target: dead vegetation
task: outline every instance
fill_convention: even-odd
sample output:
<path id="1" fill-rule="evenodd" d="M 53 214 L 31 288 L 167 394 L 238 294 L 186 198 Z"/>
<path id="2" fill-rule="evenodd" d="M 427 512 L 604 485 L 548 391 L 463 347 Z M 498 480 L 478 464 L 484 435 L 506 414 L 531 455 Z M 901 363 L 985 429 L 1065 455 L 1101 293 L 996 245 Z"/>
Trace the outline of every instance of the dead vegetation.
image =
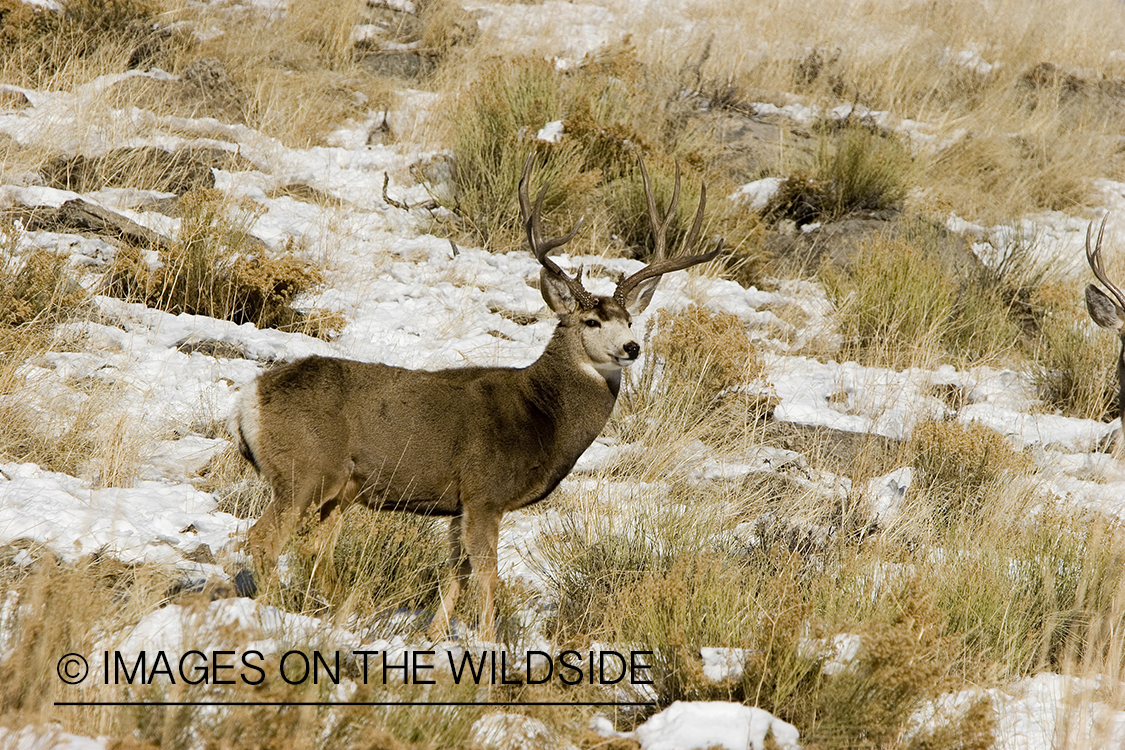
<path id="1" fill-rule="evenodd" d="M 118 251 L 106 275 L 105 288 L 108 294 L 170 312 L 202 315 L 259 326 L 295 330 L 327 338 L 340 330 L 344 321 L 327 310 L 299 311 L 294 305 L 300 295 L 316 287 L 323 280 L 317 269 L 288 250 L 276 258 L 248 231 L 260 213 L 254 204 L 231 205 L 220 192 L 213 189 L 194 189 L 183 196 L 178 205 L 182 225 L 174 241 L 160 249 L 157 266 L 150 265 L 142 248 L 130 245 Z"/>

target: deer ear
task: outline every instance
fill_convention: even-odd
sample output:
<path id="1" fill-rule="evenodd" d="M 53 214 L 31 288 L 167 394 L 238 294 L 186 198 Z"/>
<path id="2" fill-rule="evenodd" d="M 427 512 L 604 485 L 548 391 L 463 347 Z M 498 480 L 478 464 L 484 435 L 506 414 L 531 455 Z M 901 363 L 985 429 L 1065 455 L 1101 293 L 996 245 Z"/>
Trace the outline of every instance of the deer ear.
<path id="1" fill-rule="evenodd" d="M 1125 312 L 1099 288 L 1093 284 L 1088 284 L 1085 289 L 1085 298 L 1088 311 L 1091 317 L 1097 325 L 1121 333 L 1125 332 Z"/>
<path id="2" fill-rule="evenodd" d="M 553 312 L 560 313 L 572 313 L 578 310 L 580 306 L 573 294 L 570 287 L 562 277 L 546 268 L 540 270 L 540 290 L 544 300 Z"/>
<path id="3" fill-rule="evenodd" d="M 628 293 L 626 300 L 624 305 L 631 315 L 637 315 L 643 312 L 650 303 L 662 276 L 656 276 L 649 279 L 642 281 Z"/>

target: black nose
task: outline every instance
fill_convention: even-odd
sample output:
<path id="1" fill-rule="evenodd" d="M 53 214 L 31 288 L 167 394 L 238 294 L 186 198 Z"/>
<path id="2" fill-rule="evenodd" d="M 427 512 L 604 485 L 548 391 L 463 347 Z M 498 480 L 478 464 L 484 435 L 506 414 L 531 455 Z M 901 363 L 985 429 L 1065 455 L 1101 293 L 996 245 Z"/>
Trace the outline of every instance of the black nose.
<path id="1" fill-rule="evenodd" d="M 638 342 L 631 341 L 622 347 L 630 359 L 635 359 L 639 356 L 640 348 Z"/>

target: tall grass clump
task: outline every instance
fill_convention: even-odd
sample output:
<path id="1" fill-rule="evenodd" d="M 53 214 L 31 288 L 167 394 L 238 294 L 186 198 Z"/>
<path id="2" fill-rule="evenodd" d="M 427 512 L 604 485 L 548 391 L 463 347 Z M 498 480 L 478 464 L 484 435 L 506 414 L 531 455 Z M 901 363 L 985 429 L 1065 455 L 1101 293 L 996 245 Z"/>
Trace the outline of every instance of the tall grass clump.
<path id="1" fill-rule="evenodd" d="M 794 546 L 781 535 L 734 535 L 730 508 L 705 496 L 688 508 L 639 494 L 631 500 L 622 497 L 611 507 L 591 506 L 584 522 L 541 540 L 544 572 L 558 603 L 554 635 L 577 648 L 591 641 L 632 644 L 652 651 L 650 674 L 659 707 L 677 700 L 733 700 L 762 708 L 797 726 L 805 744 L 826 748 L 898 746 L 916 748 L 988 748 L 991 742 L 992 712 L 979 710 L 940 725 L 941 743 L 929 732 L 910 741 L 914 713 L 928 702 L 937 700 L 956 684 L 963 634 L 945 628 L 946 614 L 937 606 L 932 583 L 920 575 L 900 575 L 885 568 L 888 560 L 877 546 L 862 546 L 837 537 Z M 700 658 L 703 647 L 726 647 L 737 668 L 719 681 L 705 674 Z M 848 657 L 837 657 L 834 634 L 845 634 L 859 644 Z M 938 571 L 920 565 L 928 576 Z"/>
<path id="2" fill-rule="evenodd" d="M 56 324 L 75 314 L 86 303 L 88 296 L 72 270 L 67 256 L 41 248 L 21 250 L 22 227 L 18 223 L 6 222 L 0 227 L 0 325 L 28 329 L 35 326 Z"/>
<path id="3" fill-rule="evenodd" d="M 1022 334 L 1012 311 L 1012 304 L 999 287 L 986 278 L 958 277 L 925 237 L 897 237 L 880 236 L 864 242 L 855 260 L 841 273 L 826 267 L 820 274 L 838 307 L 839 329 L 852 353 L 865 361 L 903 367 L 937 356 L 975 363 L 1013 349 L 1019 342 Z"/>
<path id="4" fill-rule="evenodd" d="M 1125 616 L 1125 593 L 1121 588 L 1123 539 L 1119 523 L 1096 517 L 1077 517 L 1062 508 L 1049 508 L 1032 522 L 1015 523 L 996 514 L 973 534 L 961 527 L 961 537 L 949 536 L 950 544 L 942 558 L 922 562 L 924 579 L 931 581 L 937 603 L 947 614 L 945 629 L 962 637 L 961 671 L 968 676 L 992 673 L 1001 679 L 1014 679 L 1044 671 L 1066 674 L 1119 673 L 1123 666 L 1120 624 Z M 982 545 L 979 539 L 1004 540 Z"/>
<path id="5" fill-rule="evenodd" d="M 731 425 L 718 417 L 720 412 L 736 410 L 751 422 L 764 415 L 769 405 L 746 390 L 752 384 L 765 385 L 765 365 L 750 339 L 743 323 L 737 316 L 693 305 L 673 313 L 661 309 L 650 321 L 644 347 L 646 358 L 636 385 L 623 395 L 623 413 L 614 419 L 625 425 L 628 436 L 649 443 L 661 443 L 657 434 L 681 435 L 692 433 L 707 424 L 720 430 Z M 715 438 L 721 442 L 725 439 L 716 433 Z"/>
<path id="6" fill-rule="evenodd" d="M 1036 363 L 1036 381 L 1040 396 L 1048 407 L 1066 416 L 1109 421 L 1118 415 L 1118 383 L 1116 375 L 1116 358 L 1120 348 L 1119 338 L 1111 332 L 1099 328 L 1089 319 L 1080 289 L 1059 285 L 1043 285 L 1031 300 L 1037 311 L 1038 329 L 1033 353 Z"/>
<path id="7" fill-rule="evenodd" d="M 45 87 L 64 88 L 71 82 L 81 83 L 111 72 L 121 72 L 133 68 L 158 66 L 168 69 L 178 53 L 190 46 L 190 37 L 162 29 L 159 4 L 145 0 L 73 0 L 56 9 L 17 0 L 0 0 L 0 68 L 6 81 L 36 89 Z"/>
<path id="8" fill-rule="evenodd" d="M 208 623 L 209 615 L 230 603 L 205 599 L 180 601 L 170 608 L 166 593 L 173 579 L 158 566 L 127 566 L 106 556 L 91 556 L 73 563 L 62 563 L 34 544 L 0 546 L 0 635 L 6 654 L 0 662 L 0 714 L 6 729 L 51 725 L 62 731 L 119 738 L 123 747 L 191 748 L 196 746 L 243 748 L 299 747 L 400 749 L 467 746 L 470 727 L 483 711 L 467 705 L 480 699 L 475 684 L 452 685 L 441 679 L 433 686 L 383 685 L 377 677 L 366 685 L 353 684 L 348 701 L 385 702 L 391 689 L 395 703 L 360 711 L 322 712 L 283 703 L 340 700 L 329 679 L 288 684 L 272 673 L 261 685 L 243 684 L 240 674 L 253 681 L 261 675 L 237 668 L 229 673 L 232 682 L 222 689 L 223 710 L 203 711 L 194 703 L 215 701 L 215 686 L 155 677 L 150 684 L 99 684 L 101 650 L 127 640 L 141 618 L 158 612 L 180 617 L 186 648 L 204 647 L 205 643 L 229 643 L 233 649 L 253 642 L 254 632 L 236 625 Z M 64 653 L 86 656 L 92 674 L 81 687 L 64 684 L 55 669 Z M 324 643 L 286 642 L 284 648 L 331 653 Z M 115 706 L 59 706 L 60 701 L 107 701 Z M 447 706 L 425 707 L 422 702 L 461 702 L 467 706 L 453 713 Z M 268 664 L 281 653 L 258 641 Z M 370 665 L 377 676 L 382 665 L 376 656 Z M 151 670 L 154 656 L 150 649 L 147 664 Z M 349 679 L 346 665 L 340 677 Z"/>
<path id="9" fill-rule="evenodd" d="M 194 189 L 181 197 L 181 226 L 175 240 L 159 250 L 159 263 L 152 267 L 138 247 L 126 248 L 117 254 L 107 276 L 106 289 L 109 294 L 170 312 L 202 315 L 244 323 L 329 336 L 342 324 L 337 315 L 323 311 L 304 312 L 293 307 L 299 296 L 322 283 L 321 272 L 289 251 L 276 258 L 270 257 L 264 247 L 249 234 L 249 228 L 260 214 L 254 206 L 231 206 L 217 189 Z"/>
<path id="10" fill-rule="evenodd" d="M 720 196 L 727 186 L 708 172 L 714 153 L 689 118 L 675 116 L 678 88 L 638 63 L 631 49 L 610 51 L 565 72 L 538 58 L 491 61 L 481 66 L 472 84 L 456 97 L 447 125 L 455 163 L 454 194 L 439 196 L 473 238 L 486 246 L 505 250 L 521 243 L 522 229 L 517 216 L 516 187 L 524 160 L 532 150 L 546 154 L 535 173 L 533 189 L 550 182 L 543 219 L 552 229 L 568 227 L 582 214 L 587 226 L 574 245 L 595 240 L 618 251 L 645 258 L 652 251 L 653 241 L 637 160 L 644 155 L 658 202 L 668 204 L 678 163 L 683 170 L 681 207 L 677 206 L 667 241 L 673 248 L 691 226 L 701 180 L 709 177 Z M 757 224 L 743 213 L 709 205 L 704 226 L 727 235 L 728 245 L 739 246 Z M 541 142 L 536 135 L 549 122 L 560 122 L 563 128 L 552 143 Z"/>
<path id="11" fill-rule="evenodd" d="M 682 518 L 670 519 L 648 510 L 634 514 L 634 523 L 621 525 L 609 514 L 598 517 L 592 524 L 569 523 L 555 534 L 542 540 L 544 555 L 543 573 L 558 596 L 558 612 L 552 627 L 557 637 L 566 640 L 605 635 L 624 596 L 652 576 L 661 578 L 669 572 L 679 554 L 687 550 L 702 552 L 699 532 Z"/>
<path id="12" fill-rule="evenodd" d="M 1030 466 L 1027 458 L 1013 450 L 1004 436 L 981 424 L 927 419 L 915 426 L 909 445 L 916 474 L 916 487 L 934 504 L 936 517 L 940 525 L 947 526 L 955 519 L 969 520 L 979 517 L 990 489 L 995 490 L 999 484 L 1010 480 L 1013 473 Z"/>
<path id="13" fill-rule="evenodd" d="M 450 205 L 476 239 L 487 246 L 518 244 L 523 233 L 518 214 L 517 187 L 527 154 L 536 149 L 535 133 L 549 122 L 561 119 L 564 108 L 558 82 L 558 74 L 548 62 L 541 60 L 495 61 L 485 66 L 478 79 L 458 99 L 453 116 L 452 147 L 455 161 L 454 186 L 455 192 Z M 582 184 L 580 159 L 572 147 L 563 146 L 535 173 L 536 184 L 529 188 L 530 193 L 549 182 L 552 186 L 545 199 L 544 218 L 549 224 L 562 223 L 578 212 L 572 197 L 592 188 L 594 183 L 589 178 Z"/>
<path id="14" fill-rule="evenodd" d="M 404 513 L 378 512 L 354 505 L 334 520 L 335 528 L 327 528 L 328 524 L 315 524 L 298 535 L 288 548 L 289 572 L 284 589 L 279 591 L 280 603 L 296 611 L 313 611 L 327 607 L 333 612 L 345 612 L 367 617 L 377 614 L 388 616 L 400 609 L 415 610 L 433 606 L 446 557 L 445 524 L 437 520 Z"/>
<path id="15" fill-rule="evenodd" d="M 1026 108 L 1014 108 L 1010 120 L 998 118 L 999 122 L 982 123 L 984 130 L 974 130 L 927 157 L 921 178 L 928 187 L 928 198 L 935 206 L 947 207 L 988 222 L 1006 221 L 1011 217 L 1039 211 L 1072 211 L 1088 203 L 1091 192 L 1088 165 L 1116 163 L 1121 157 L 1109 150 L 1105 134 L 1117 128 L 1100 123 L 1108 114 L 1092 110 L 1088 120 L 1080 123 L 1083 137 L 1075 137 L 1075 124 L 1057 116 L 1045 119 L 1037 114 L 1028 118 Z"/>
<path id="16" fill-rule="evenodd" d="M 800 168 L 785 181 L 767 208 L 770 215 L 791 219 L 800 225 L 818 221 L 833 221 L 855 212 L 900 208 L 909 187 L 913 184 L 912 159 L 909 149 L 896 135 L 882 132 L 862 122 L 853 122 L 849 119 L 839 126 L 822 126 L 810 164 Z"/>
<path id="17" fill-rule="evenodd" d="M 168 573 L 154 566 L 129 566 L 106 556 L 92 555 L 73 563 L 64 563 L 54 558 L 48 549 L 22 544 L 18 546 L 31 556 L 31 564 L 12 565 L 5 555 L 12 547 L 0 548 L 0 577 L 4 591 L 0 598 L 0 630 L 5 640 L 5 658 L 0 661 L 0 716 L 23 716 L 27 720 L 40 720 L 59 711 L 50 707 L 54 700 L 76 700 L 69 686 L 62 683 L 54 669 L 62 655 L 72 653 L 92 655 L 102 630 L 138 617 L 160 599 L 169 582 Z"/>

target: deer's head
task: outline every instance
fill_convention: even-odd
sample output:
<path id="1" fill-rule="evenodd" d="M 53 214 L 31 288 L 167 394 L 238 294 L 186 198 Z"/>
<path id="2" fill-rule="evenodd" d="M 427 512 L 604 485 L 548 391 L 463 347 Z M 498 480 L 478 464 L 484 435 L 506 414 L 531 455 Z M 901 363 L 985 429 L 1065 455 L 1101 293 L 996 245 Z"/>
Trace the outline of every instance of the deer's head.
<path id="1" fill-rule="evenodd" d="M 635 362 L 641 351 L 631 328 L 632 316 L 644 311 L 650 302 L 662 275 L 712 260 L 720 254 L 723 242 L 721 238 L 711 252 L 695 255 L 685 254 L 670 258 L 666 254 L 666 236 L 679 198 L 680 176 L 677 164 L 672 200 L 666 214 L 661 218 L 642 157 L 640 164 L 650 221 L 653 227 L 655 242 L 653 261 L 647 267 L 619 281 L 612 296 L 593 295 L 581 283 L 581 266 L 572 277 L 565 272 L 549 257 L 549 253 L 572 239 L 581 225 L 581 219 L 565 235 L 543 240 L 540 229 L 541 207 L 550 184 L 543 185 L 532 205 L 528 192 L 528 180 L 535 156 L 533 152 L 525 162 L 518 190 L 522 218 L 531 249 L 541 264 L 540 286 L 544 301 L 560 316 L 560 327 L 573 327 L 578 330 L 585 356 L 592 367 L 606 377 Z M 701 186 L 700 200 L 693 225 L 681 246 L 686 253 L 696 244 L 702 224 L 706 198 L 705 186 Z"/>

